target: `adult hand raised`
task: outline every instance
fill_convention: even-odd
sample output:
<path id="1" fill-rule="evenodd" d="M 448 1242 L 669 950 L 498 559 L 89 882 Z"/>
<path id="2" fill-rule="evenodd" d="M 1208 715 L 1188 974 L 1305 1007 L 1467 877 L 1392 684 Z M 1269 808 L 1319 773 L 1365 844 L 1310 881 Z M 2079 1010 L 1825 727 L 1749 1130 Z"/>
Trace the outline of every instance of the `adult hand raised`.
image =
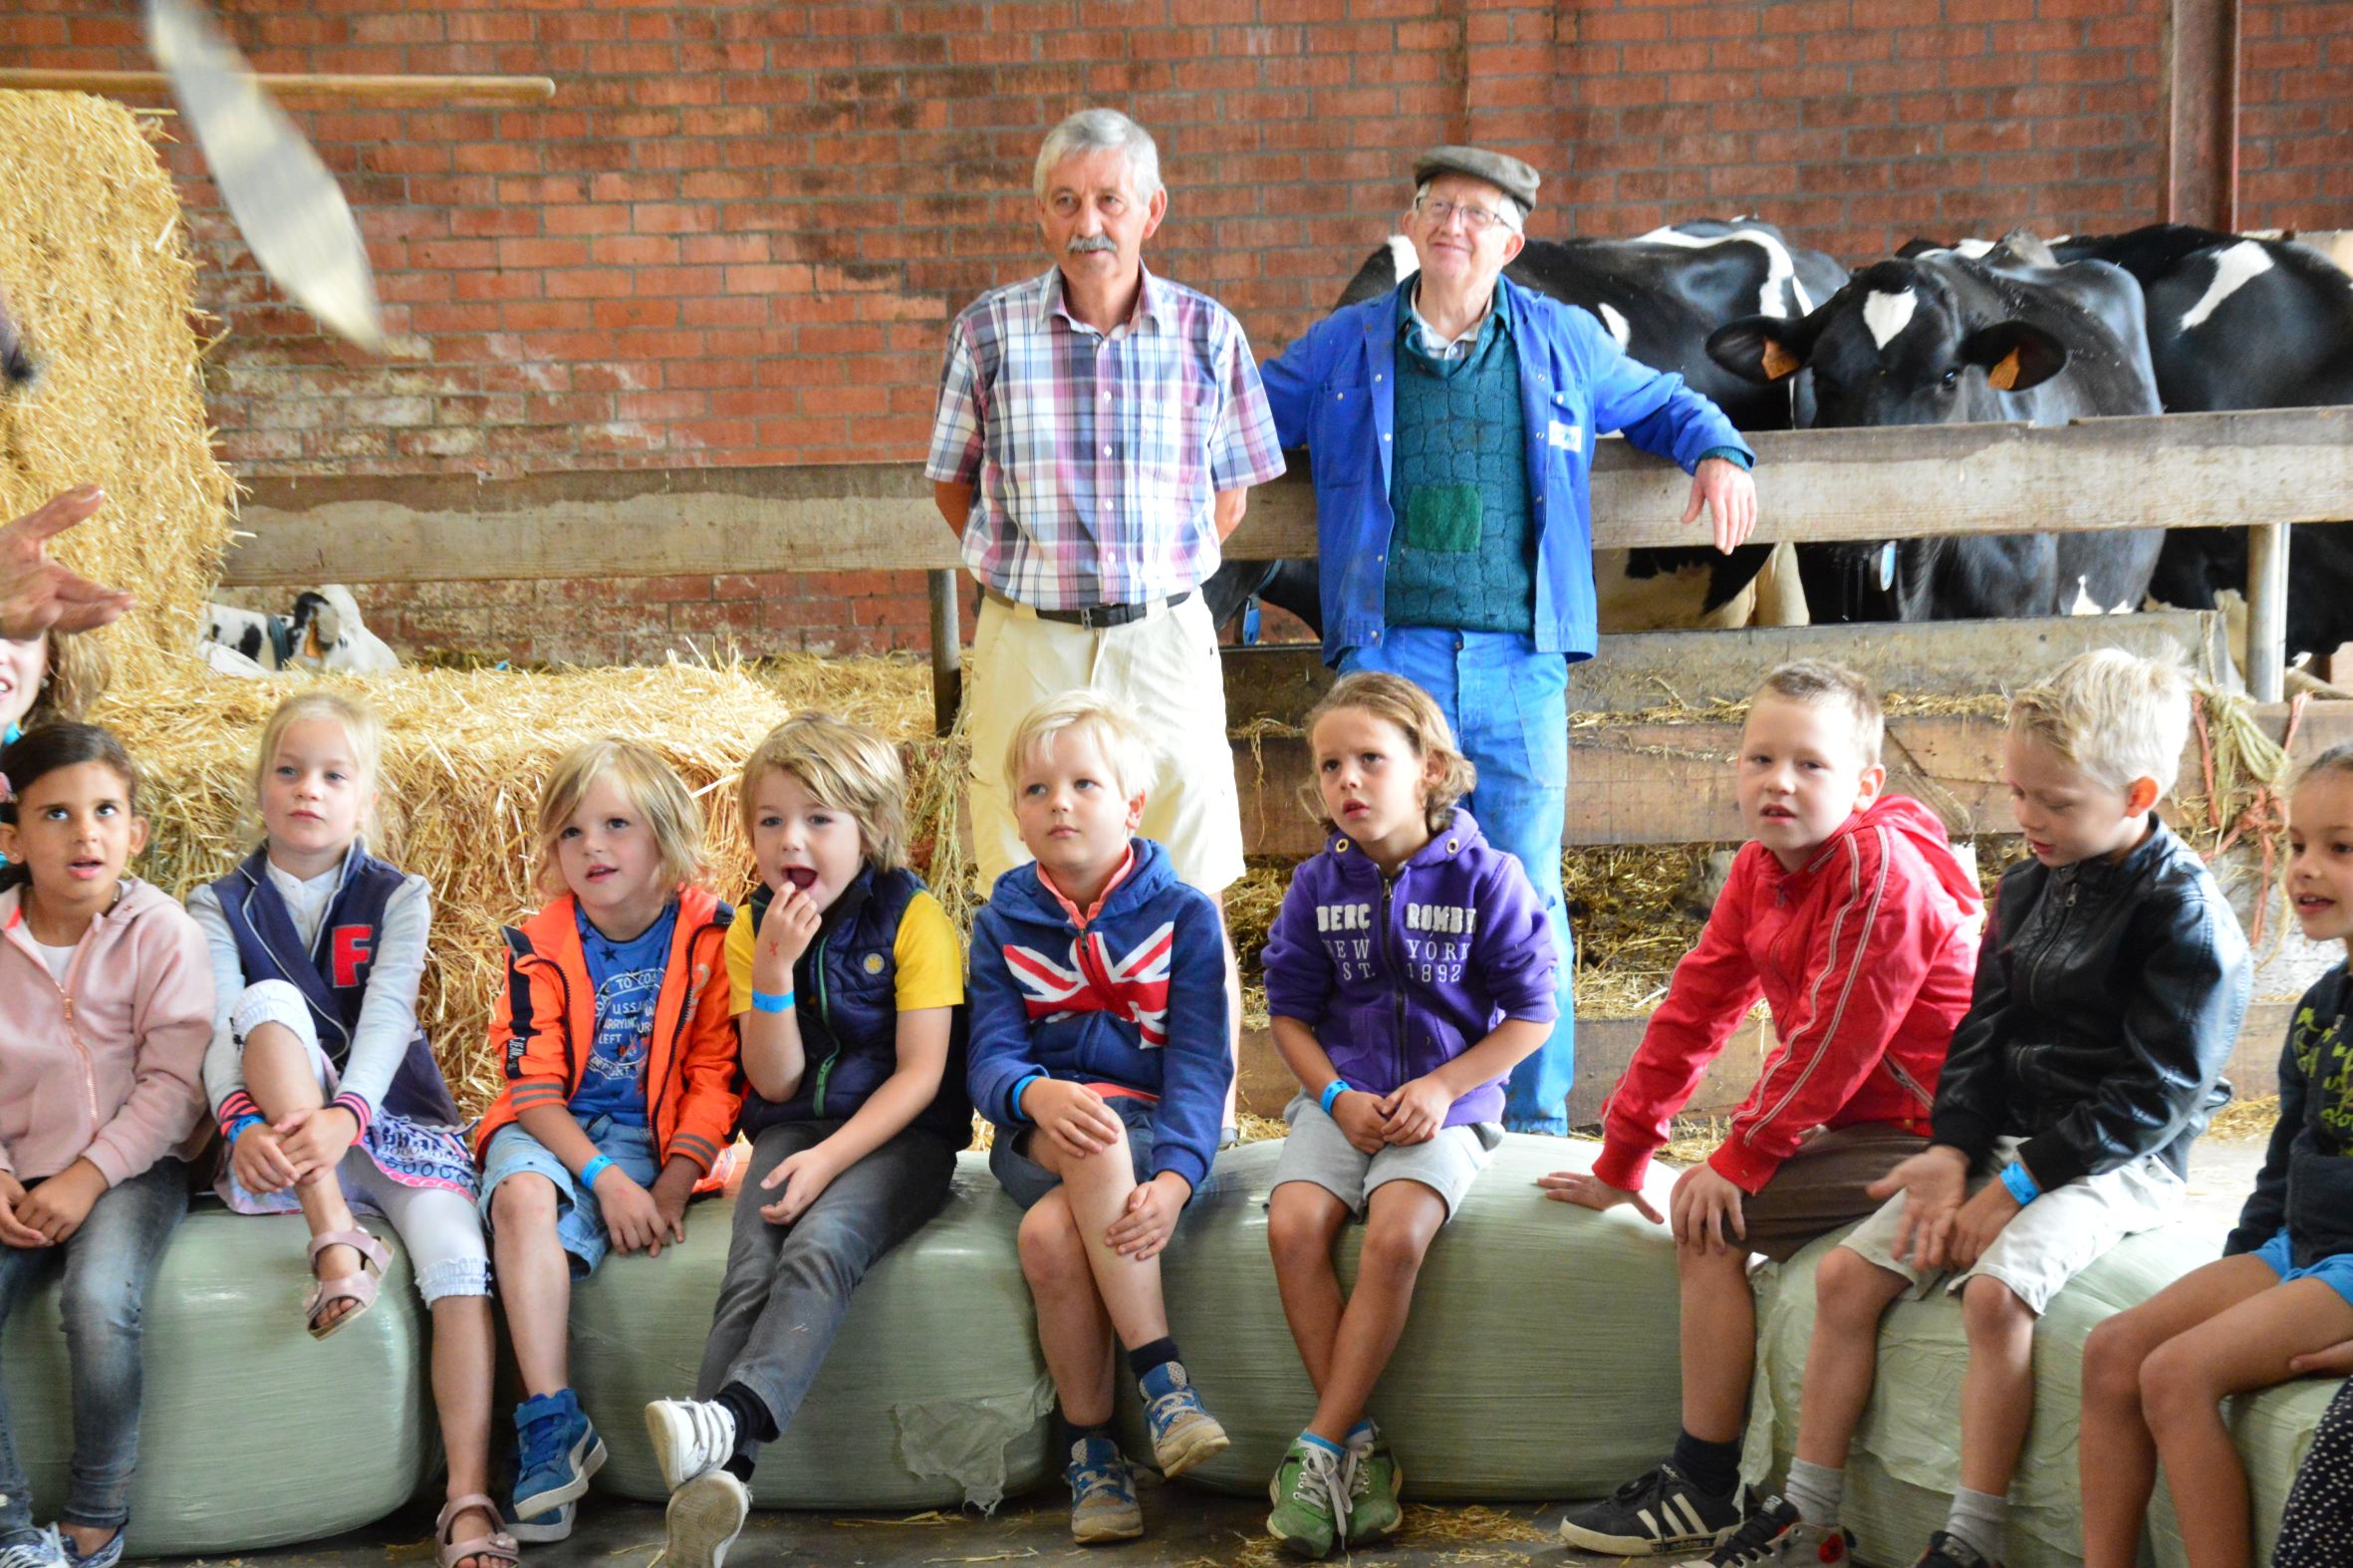
<path id="1" fill-rule="evenodd" d="M 97 586 L 47 557 L 48 542 L 101 509 L 107 497 L 98 486 L 88 485 L 62 493 L 0 529 L 0 638 L 27 640 L 49 632 L 77 633 L 95 630 L 113 622 L 132 606 L 132 597 L 127 592 Z"/>

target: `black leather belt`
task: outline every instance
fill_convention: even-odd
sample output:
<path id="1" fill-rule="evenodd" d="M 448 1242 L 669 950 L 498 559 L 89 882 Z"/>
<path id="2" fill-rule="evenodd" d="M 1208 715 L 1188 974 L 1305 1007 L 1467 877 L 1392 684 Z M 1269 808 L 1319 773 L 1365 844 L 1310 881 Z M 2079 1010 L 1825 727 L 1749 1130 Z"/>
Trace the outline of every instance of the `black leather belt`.
<path id="1" fill-rule="evenodd" d="M 1111 605 L 1072 610 L 1034 609 L 1033 613 L 1039 620 L 1096 630 L 1116 628 L 1145 618 L 1160 606 L 1176 607 L 1191 596 L 1190 590 L 1170 596 L 1163 600 Z M 1018 608 L 1016 600 L 992 590 L 985 590 L 986 596 L 1009 608 Z"/>

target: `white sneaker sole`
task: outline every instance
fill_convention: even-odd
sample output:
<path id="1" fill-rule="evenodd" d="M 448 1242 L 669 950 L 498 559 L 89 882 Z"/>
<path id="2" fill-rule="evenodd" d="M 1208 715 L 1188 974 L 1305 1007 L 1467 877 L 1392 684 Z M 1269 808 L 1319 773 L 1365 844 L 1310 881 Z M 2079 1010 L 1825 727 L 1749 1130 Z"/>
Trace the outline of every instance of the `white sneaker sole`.
<path id="1" fill-rule="evenodd" d="M 1582 1527 L 1565 1518 L 1557 1531 L 1563 1542 L 1573 1548 L 1591 1553 L 1629 1557 L 1666 1556 L 1678 1553 L 1707 1553 L 1727 1540 L 1739 1527 L 1737 1522 L 1713 1533 L 1688 1534 L 1669 1538 L 1604 1534 Z"/>
<path id="2" fill-rule="evenodd" d="M 1230 1437 L 1212 1418 L 1195 1423 L 1171 1437 L 1165 1445 L 1155 1444 L 1155 1460 L 1165 1478 L 1175 1478 L 1230 1447 Z"/>
<path id="3" fill-rule="evenodd" d="M 674 1492 L 665 1510 L 666 1540 L 662 1561 L 666 1568 L 723 1568 L 725 1556 L 741 1532 L 750 1512 L 748 1490 L 724 1471 L 715 1471 Z"/>
<path id="4" fill-rule="evenodd" d="M 528 1496 L 517 1496 L 514 1500 L 514 1512 L 522 1518 L 530 1518 L 577 1501 L 586 1495 L 591 1478 L 607 1463 L 608 1451 L 602 1438 L 592 1428 L 582 1443 L 576 1444 L 570 1459 L 576 1470 L 573 1479 L 548 1491 Z"/>
<path id="5" fill-rule="evenodd" d="M 1081 1545 L 1094 1545 L 1140 1538 L 1145 1532 L 1140 1507 L 1135 1514 L 1103 1514 L 1082 1518 L 1075 1513 L 1070 1524 L 1073 1541 Z"/>
<path id="6" fill-rule="evenodd" d="M 677 1402 L 662 1400 L 651 1402 L 645 1408 L 646 1425 L 665 1486 L 673 1492 L 688 1482 L 724 1464 L 727 1454 L 708 1455 L 697 1439 L 692 1424 L 677 1408 Z"/>

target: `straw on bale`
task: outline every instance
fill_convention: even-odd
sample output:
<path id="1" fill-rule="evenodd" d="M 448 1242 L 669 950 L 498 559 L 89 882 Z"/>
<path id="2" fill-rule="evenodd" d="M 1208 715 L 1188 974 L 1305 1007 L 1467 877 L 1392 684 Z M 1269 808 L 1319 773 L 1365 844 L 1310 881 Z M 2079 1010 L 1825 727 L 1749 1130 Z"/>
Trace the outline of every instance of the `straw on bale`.
<path id="1" fill-rule="evenodd" d="M 139 608 L 105 634 L 119 679 L 133 681 L 191 659 L 203 603 L 230 535 L 233 486 L 211 451 L 193 320 L 193 264 L 174 188 L 148 140 L 152 124 L 108 101 L 84 95 L 0 92 L 0 285 L 39 368 L 32 387 L 0 397 L 0 520 L 20 515 L 59 491 L 95 481 L 109 493 L 105 510 L 58 543 L 57 555 L 88 576 L 134 591 Z"/>

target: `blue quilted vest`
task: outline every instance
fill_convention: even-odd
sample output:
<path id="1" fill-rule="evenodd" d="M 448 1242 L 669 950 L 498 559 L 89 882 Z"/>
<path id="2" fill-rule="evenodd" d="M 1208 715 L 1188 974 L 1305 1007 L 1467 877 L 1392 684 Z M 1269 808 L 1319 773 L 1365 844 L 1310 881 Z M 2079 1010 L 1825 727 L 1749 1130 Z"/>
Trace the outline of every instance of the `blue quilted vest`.
<path id="1" fill-rule="evenodd" d="M 796 1011 L 807 1064 L 795 1096 L 780 1105 L 747 1090 L 739 1126 L 748 1138 L 777 1123 L 848 1120 L 897 1069 L 896 939 L 905 910 L 925 885 L 910 870 L 878 872 L 869 865 L 824 913 L 818 934 L 795 966 Z M 945 1137 L 959 1150 L 970 1141 L 971 1110 L 966 1089 L 966 1007 L 953 1008 L 949 1052 L 937 1096 L 912 1125 Z M 773 893 L 763 884 L 748 901 L 755 937 L 770 906 Z"/>
<path id="2" fill-rule="evenodd" d="M 241 967 L 248 985 L 273 978 L 293 983 L 308 1003 L 320 1043 L 340 1072 L 346 1068 L 374 962 L 387 904 L 403 883 L 402 874 L 356 846 L 346 859 L 341 883 L 321 923 L 316 945 L 306 951 L 285 903 L 267 876 L 266 849 L 258 849 L 235 871 L 211 885 L 238 947 Z M 383 1099 L 382 1111 L 407 1120 L 452 1128 L 464 1125 L 420 1025 Z"/>

